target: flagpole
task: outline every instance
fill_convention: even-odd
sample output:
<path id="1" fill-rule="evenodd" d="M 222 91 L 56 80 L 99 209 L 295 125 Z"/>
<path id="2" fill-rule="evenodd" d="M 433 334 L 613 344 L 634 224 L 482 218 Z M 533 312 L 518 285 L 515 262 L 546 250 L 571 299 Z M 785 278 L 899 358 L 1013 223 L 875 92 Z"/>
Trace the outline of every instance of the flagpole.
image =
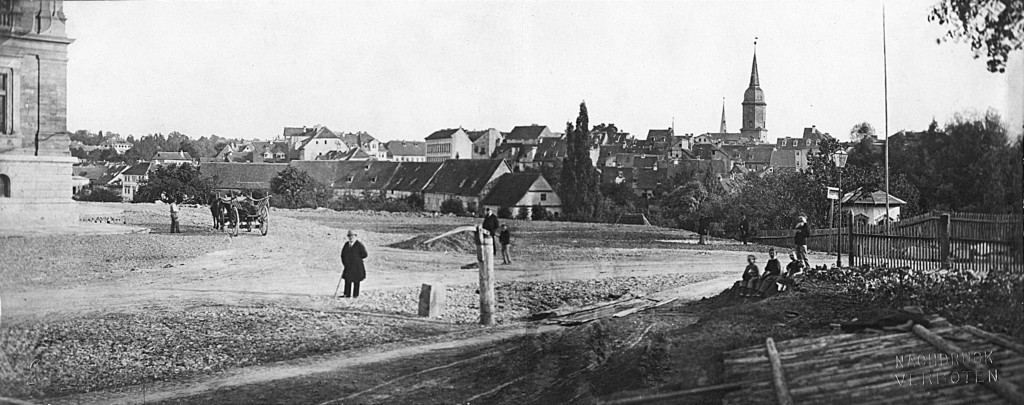
<path id="1" fill-rule="evenodd" d="M 888 107 L 887 84 L 887 62 L 886 41 L 885 18 L 885 10 L 883 1 L 882 8 L 883 47 L 883 64 L 884 86 L 885 110 L 885 136 L 884 140 L 885 178 L 885 202 L 886 212 L 885 210 L 886 231 L 889 231 L 889 215 L 890 211 L 889 192 L 889 161 L 888 138 L 889 131 L 888 122 Z"/>

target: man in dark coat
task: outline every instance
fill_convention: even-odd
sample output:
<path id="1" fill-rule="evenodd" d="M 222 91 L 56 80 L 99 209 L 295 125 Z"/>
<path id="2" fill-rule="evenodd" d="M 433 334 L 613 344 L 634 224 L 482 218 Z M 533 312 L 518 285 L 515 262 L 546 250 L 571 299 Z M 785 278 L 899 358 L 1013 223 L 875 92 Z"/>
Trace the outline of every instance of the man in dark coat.
<path id="1" fill-rule="evenodd" d="M 510 248 L 511 242 L 511 235 L 506 225 L 501 225 L 501 231 L 499 235 L 499 240 L 501 244 L 503 264 L 511 264 Z"/>
<path id="2" fill-rule="evenodd" d="M 341 254 L 341 258 L 344 268 L 342 276 L 345 282 L 344 293 L 345 298 L 358 298 L 360 282 L 365 279 L 365 270 L 363 260 L 368 256 L 365 248 L 361 242 L 357 240 L 357 235 L 355 231 L 349 230 L 347 235 L 349 240 L 344 244 Z"/>
<path id="3" fill-rule="evenodd" d="M 499 221 L 497 217 L 493 212 L 491 208 L 486 208 L 485 213 L 484 219 L 482 227 L 489 232 L 489 236 L 494 240 L 492 240 L 494 247 L 494 252 L 497 253 L 498 241 L 496 238 L 498 235 Z"/>

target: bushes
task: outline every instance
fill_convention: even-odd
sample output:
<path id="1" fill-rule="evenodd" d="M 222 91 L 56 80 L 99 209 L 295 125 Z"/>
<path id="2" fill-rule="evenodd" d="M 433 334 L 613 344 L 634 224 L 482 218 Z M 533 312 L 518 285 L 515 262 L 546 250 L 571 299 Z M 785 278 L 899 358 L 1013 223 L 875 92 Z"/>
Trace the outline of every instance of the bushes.
<path id="1" fill-rule="evenodd" d="M 863 267 L 822 270 L 808 269 L 808 276 L 841 284 L 851 295 L 881 307 L 897 308 L 911 305 L 923 307 L 927 312 L 936 312 L 956 324 L 981 324 L 985 330 L 1010 334 L 1019 340 L 1024 338 L 1024 296 L 1024 276 L 1005 270 L 981 276 L 970 270 L 953 269 L 948 271 L 928 272 L 905 268 Z"/>
<path id="2" fill-rule="evenodd" d="M 449 198 L 442 202 L 440 206 L 440 211 L 442 214 L 446 214 L 465 215 L 466 211 L 465 207 L 462 200 Z"/>
<path id="3" fill-rule="evenodd" d="M 117 191 L 104 187 L 97 187 L 92 189 L 84 188 L 72 198 L 79 201 L 100 202 L 122 202 L 121 194 Z"/>
<path id="4" fill-rule="evenodd" d="M 270 180 L 271 191 L 275 197 L 271 199 L 271 204 L 276 207 L 285 208 L 315 208 L 327 205 L 333 194 L 332 190 L 325 185 L 315 180 L 307 173 L 291 167 L 287 167 Z"/>
<path id="5" fill-rule="evenodd" d="M 510 208 L 508 207 L 501 207 L 497 212 L 497 216 L 502 219 L 511 219 L 512 217 L 512 212 Z"/>
<path id="6" fill-rule="evenodd" d="M 423 199 L 414 194 L 402 199 L 386 198 L 383 193 L 375 193 L 367 191 L 360 196 L 347 195 L 330 202 L 329 208 L 339 211 L 344 210 L 362 210 L 396 212 L 413 212 L 422 211 L 423 207 Z"/>
<path id="7" fill-rule="evenodd" d="M 532 220 L 548 220 L 551 216 L 549 212 L 543 206 L 539 205 L 535 205 L 530 208 Z"/>

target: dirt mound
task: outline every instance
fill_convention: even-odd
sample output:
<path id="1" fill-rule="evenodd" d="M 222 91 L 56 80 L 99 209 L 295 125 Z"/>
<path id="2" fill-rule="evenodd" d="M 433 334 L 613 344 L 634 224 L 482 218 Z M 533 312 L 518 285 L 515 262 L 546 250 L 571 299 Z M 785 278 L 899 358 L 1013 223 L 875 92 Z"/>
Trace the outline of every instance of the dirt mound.
<path id="1" fill-rule="evenodd" d="M 388 245 L 388 247 L 411 250 L 429 251 L 438 252 L 450 252 L 473 253 L 477 252 L 472 232 L 460 232 L 427 243 L 423 243 L 436 235 L 419 235 L 407 240 Z"/>

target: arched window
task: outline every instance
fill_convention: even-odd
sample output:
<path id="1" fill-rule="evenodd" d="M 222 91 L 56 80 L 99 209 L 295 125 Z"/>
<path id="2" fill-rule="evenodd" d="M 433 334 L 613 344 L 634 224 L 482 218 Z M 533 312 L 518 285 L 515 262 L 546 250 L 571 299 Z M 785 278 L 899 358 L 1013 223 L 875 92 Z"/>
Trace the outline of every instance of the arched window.
<path id="1" fill-rule="evenodd" d="M 6 175 L 0 174 L 0 198 L 11 198 L 11 185 L 10 178 Z"/>

